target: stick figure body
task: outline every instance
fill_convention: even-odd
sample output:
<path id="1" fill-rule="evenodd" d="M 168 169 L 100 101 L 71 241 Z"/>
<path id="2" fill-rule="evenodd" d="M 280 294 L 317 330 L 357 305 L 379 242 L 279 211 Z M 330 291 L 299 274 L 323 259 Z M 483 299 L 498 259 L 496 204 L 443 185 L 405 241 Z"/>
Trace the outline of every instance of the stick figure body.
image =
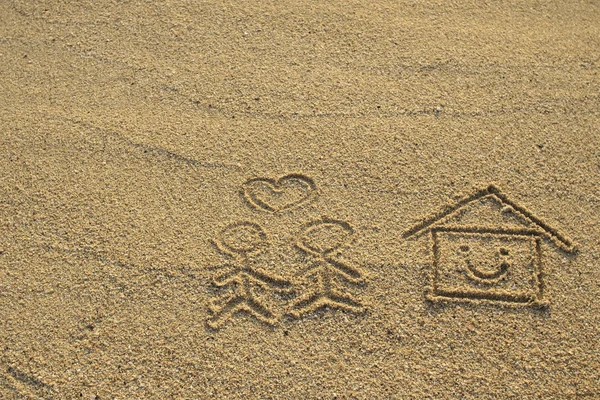
<path id="1" fill-rule="evenodd" d="M 324 218 L 308 225 L 296 242 L 296 246 L 314 259 L 314 264 L 305 275 L 306 279 L 314 277 L 314 289 L 300 297 L 292 304 L 289 313 L 296 317 L 326 306 L 358 312 L 363 310 L 363 306 L 348 293 L 344 293 L 340 285 L 336 283 L 336 278 L 340 277 L 351 283 L 358 284 L 363 282 L 363 273 L 359 268 L 345 263 L 335 258 L 334 253 L 354 235 L 354 231 L 347 222 Z M 323 237 L 322 233 L 328 231 L 338 234 L 332 241 L 327 237 Z"/>
<path id="2" fill-rule="evenodd" d="M 263 229 L 257 224 L 249 222 L 240 222 L 227 226 L 221 233 L 219 239 L 215 242 L 220 251 L 232 257 L 234 262 L 222 266 L 226 271 L 212 280 L 216 287 L 234 287 L 234 294 L 212 302 L 210 308 L 213 314 L 207 324 L 214 329 L 221 326 L 235 313 L 239 311 L 245 311 L 256 318 L 272 325 L 276 322 L 277 315 L 270 310 L 255 296 L 253 288 L 259 286 L 268 290 L 272 289 L 286 291 L 291 284 L 284 279 L 270 276 L 253 268 L 251 264 L 251 257 L 261 252 L 266 244 L 266 235 Z"/>

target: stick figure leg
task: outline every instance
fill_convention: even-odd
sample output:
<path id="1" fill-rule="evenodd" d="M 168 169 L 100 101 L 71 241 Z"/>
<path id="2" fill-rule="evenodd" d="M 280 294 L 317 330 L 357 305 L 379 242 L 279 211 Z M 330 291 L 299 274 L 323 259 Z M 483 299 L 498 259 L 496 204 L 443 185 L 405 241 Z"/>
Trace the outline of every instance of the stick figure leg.
<path id="1" fill-rule="evenodd" d="M 230 299 L 220 310 L 216 311 L 213 317 L 206 322 L 212 328 L 216 329 L 222 326 L 224 322 L 230 318 L 240 307 L 244 302 L 244 298 L 240 296 L 235 296 Z"/>

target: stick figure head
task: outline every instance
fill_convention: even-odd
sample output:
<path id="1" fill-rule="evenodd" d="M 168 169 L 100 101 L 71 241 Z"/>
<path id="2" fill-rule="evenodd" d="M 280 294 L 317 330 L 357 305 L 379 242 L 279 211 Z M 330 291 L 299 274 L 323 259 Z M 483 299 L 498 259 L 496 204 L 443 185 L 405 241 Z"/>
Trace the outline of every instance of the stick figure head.
<path id="1" fill-rule="evenodd" d="M 351 240 L 354 235 L 354 230 L 347 222 L 323 217 L 322 219 L 309 223 L 304 229 L 297 239 L 296 246 L 302 250 L 314 255 L 322 257 L 326 256 L 335 251 Z"/>
<path id="2" fill-rule="evenodd" d="M 254 253 L 260 252 L 266 243 L 267 235 L 261 226 L 253 222 L 239 221 L 225 227 L 220 233 L 216 243 L 219 249 L 224 252 L 232 255 L 236 255 L 246 257 Z"/>

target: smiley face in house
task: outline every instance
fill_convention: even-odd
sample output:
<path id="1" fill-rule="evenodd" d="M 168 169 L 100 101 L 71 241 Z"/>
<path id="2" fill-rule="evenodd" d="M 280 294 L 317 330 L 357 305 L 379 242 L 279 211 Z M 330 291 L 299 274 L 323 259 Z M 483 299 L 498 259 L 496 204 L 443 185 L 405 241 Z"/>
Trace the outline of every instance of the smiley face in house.
<path id="1" fill-rule="evenodd" d="M 486 251 L 482 252 L 480 248 L 474 253 L 469 245 L 460 245 L 457 253 L 464 257 L 464 263 L 465 271 L 470 278 L 476 281 L 489 284 L 497 283 L 502 279 L 506 278 L 509 269 L 511 264 L 510 250 L 504 247 L 499 247 L 492 251 Z M 488 256 L 481 258 L 482 253 Z"/>
<path id="2" fill-rule="evenodd" d="M 486 232 L 439 231 L 435 234 L 436 247 L 435 272 L 437 289 L 443 291 L 462 293 L 467 296 L 492 297 L 498 295 L 525 298 L 536 295 L 538 289 L 536 263 L 536 237 L 527 235 Z"/>

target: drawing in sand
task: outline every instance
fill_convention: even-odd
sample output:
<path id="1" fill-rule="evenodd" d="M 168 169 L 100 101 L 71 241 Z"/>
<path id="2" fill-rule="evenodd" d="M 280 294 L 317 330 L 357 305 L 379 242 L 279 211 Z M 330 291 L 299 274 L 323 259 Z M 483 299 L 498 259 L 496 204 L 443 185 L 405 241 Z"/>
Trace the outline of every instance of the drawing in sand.
<path id="1" fill-rule="evenodd" d="M 331 219 L 325 218 L 309 223 L 300 234 L 296 242 L 296 246 L 312 258 L 313 264 L 309 267 L 304 276 L 305 280 L 313 279 L 308 292 L 298 298 L 290 308 L 290 315 L 299 316 L 322 307 L 329 307 L 342 309 L 350 311 L 362 311 L 363 307 L 351 294 L 344 291 L 342 284 L 337 280 L 341 279 L 353 284 L 362 283 L 364 274 L 359 268 L 338 260 L 335 254 L 340 248 L 351 240 L 355 233 L 353 229 L 347 222 Z"/>
<path id="2" fill-rule="evenodd" d="M 262 227 L 252 222 L 237 222 L 226 227 L 221 233 L 219 238 L 215 243 L 221 252 L 229 256 L 234 260 L 230 263 L 222 266 L 226 271 L 213 278 L 214 285 L 220 288 L 233 287 L 234 294 L 212 302 L 210 309 L 214 315 L 208 320 L 208 325 L 213 328 L 221 327 L 236 311 L 245 311 L 258 319 L 273 325 L 276 321 L 277 315 L 263 304 L 254 293 L 254 289 L 257 285 L 267 289 L 277 289 L 284 290 L 289 288 L 290 284 L 284 279 L 270 276 L 251 265 L 251 257 L 261 252 L 267 243 L 267 236 Z"/>
<path id="3" fill-rule="evenodd" d="M 491 186 L 477 192 L 418 224 L 404 234 L 406 238 L 426 233 L 431 236 L 432 278 L 427 297 L 431 300 L 499 301 L 515 305 L 547 305 L 549 300 L 544 297 L 544 278 L 545 270 L 542 246 L 542 239 L 546 239 L 563 251 L 569 253 L 575 250 L 572 240 L 547 224 L 527 210 L 509 199 L 496 186 Z"/>

